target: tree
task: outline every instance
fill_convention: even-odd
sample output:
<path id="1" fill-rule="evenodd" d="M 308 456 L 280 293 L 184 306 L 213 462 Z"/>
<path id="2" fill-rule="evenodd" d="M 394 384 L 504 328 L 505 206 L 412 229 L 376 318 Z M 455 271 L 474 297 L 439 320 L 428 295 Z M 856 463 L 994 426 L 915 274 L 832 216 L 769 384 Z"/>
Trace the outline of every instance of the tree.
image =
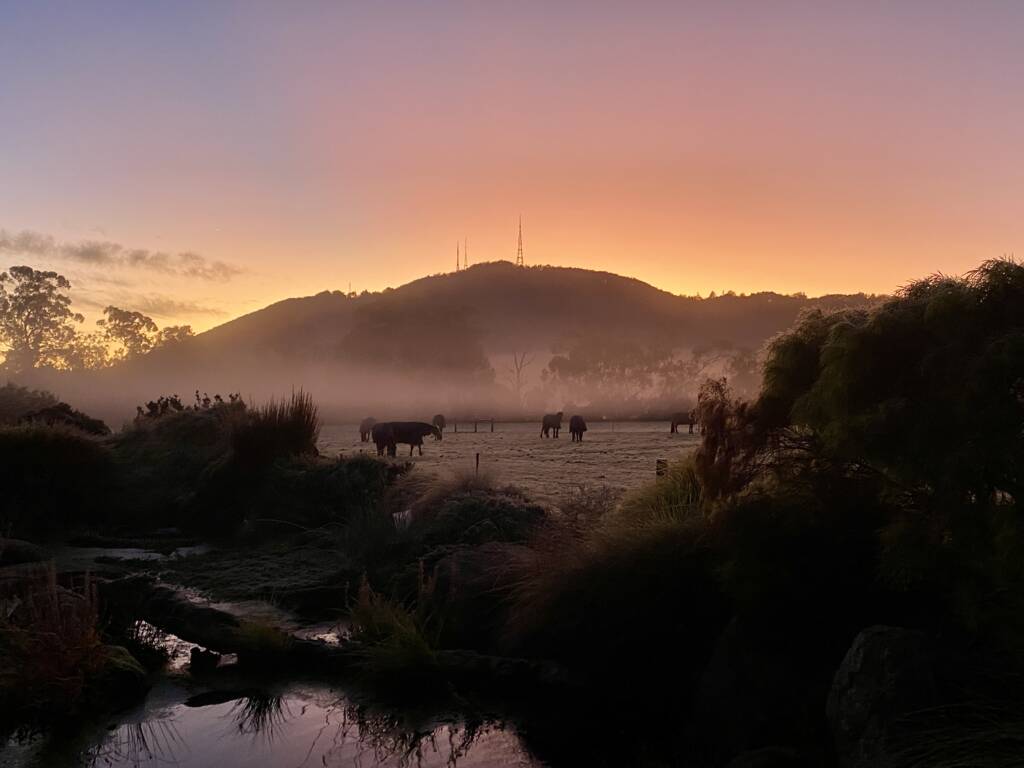
<path id="1" fill-rule="evenodd" d="M 105 335 L 101 331 L 91 333 L 77 333 L 64 354 L 65 367 L 71 370 L 91 370 L 107 367 L 111 362 L 111 358 L 109 344 Z"/>
<path id="2" fill-rule="evenodd" d="M 512 364 L 509 370 L 510 381 L 516 394 L 517 401 L 521 406 L 522 402 L 522 394 L 525 383 L 525 369 L 534 361 L 534 356 L 526 353 L 519 354 L 513 351 L 513 357 Z"/>
<path id="3" fill-rule="evenodd" d="M 96 322 L 102 327 L 107 341 L 122 346 L 117 357 L 124 358 L 136 357 L 149 351 L 155 346 L 158 328 L 152 319 L 139 312 L 108 306 L 103 311 L 105 318 Z"/>
<path id="4" fill-rule="evenodd" d="M 186 339 L 195 335 L 190 325 L 182 325 L 180 326 L 167 326 L 160 330 L 156 335 L 154 343 L 154 347 L 160 347 L 180 343 Z"/>
<path id="5" fill-rule="evenodd" d="M 793 329 L 777 338 L 768 346 L 763 390 L 754 407 L 753 433 L 792 429 L 813 434 L 831 458 L 874 467 L 904 488 L 913 488 L 942 505 L 993 503 L 997 500 L 1024 498 L 1024 279 L 1024 267 L 1011 261 L 989 261 L 963 278 L 936 276 L 913 283 L 892 299 L 871 310 L 849 310 L 828 314 L 816 310 L 805 314 Z"/>
<path id="6" fill-rule="evenodd" d="M 0 343 L 6 349 L 3 367 L 7 372 L 16 373 L 43 366 L 66 367 L 65 357 L 76 336 L 75 324 L 85 321 L 83 316 L 71 310 L 71 298 L 66 293 L 72 285 L 65 277 L 53 271 L 39 271 L 27 266 L 12 266 L 8 272 L 0 273 Z"/>

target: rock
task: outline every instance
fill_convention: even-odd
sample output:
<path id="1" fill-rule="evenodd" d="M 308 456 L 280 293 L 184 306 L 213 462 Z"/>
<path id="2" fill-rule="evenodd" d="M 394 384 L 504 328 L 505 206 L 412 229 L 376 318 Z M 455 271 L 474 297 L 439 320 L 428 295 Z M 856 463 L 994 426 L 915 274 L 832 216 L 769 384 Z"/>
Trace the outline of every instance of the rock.
<path id="1" fill-rule="evenodd" d="M 697 686 L 692 705 L 690 740 L 698 754 L 711 764 L 724 765 L 743 753 L 783 744 L 804 746 L 819 745 L 829 740 L 823 713 L 831 676 L 843 650 L 830 650 L 831 638 L 820 634 L 810 625 L 735 618 L 723 631 Z"/>
<path id="2" fill-rule="evenodd" d="M 744 752 L 729 762 L 727 768 L 809 768 L 810 764 L 803 758 L 797 750 L 785 747 L 767 747 L 760 749 Z"/>
<path id="3" fill-rule="evenodd" d="M 27 541 L 16 539 L 0 538 L 0 567 L 6 566 L 40 562 L 48 559 L 47 553 L 40 547 Z"/>
<path id="4" fill-rule="evenodd" d="M 826 711 L 840 765 L 844 768 L 855 768 L 885 765 L 886 743 L 894 721 L 901 715 L 934 705 L 937 695 L 937 652 L 935 646 L 924 633 L 896 627 L 872 626 L 858 634 L 835 674 L 827 703 Z"/>
<path id="5" fill-rule="evenodd" d="M 146 672 L 136 659 L 123 646 L 105 645 L 103 649 L 103 659 L 102 664 L 92 683 L 91 693 L 105 705 L 117 707 L 126 706 L 138 700 L 148 691 L 149 685 Z"/>
<path id="6" fill-rule="evenodd" d="M 190 671 L 194 674 L 201 674 L 213 671 L 219 663 L 221 658 L 220 654 L 197 647 L 193 647 L 190 652 Z"/>

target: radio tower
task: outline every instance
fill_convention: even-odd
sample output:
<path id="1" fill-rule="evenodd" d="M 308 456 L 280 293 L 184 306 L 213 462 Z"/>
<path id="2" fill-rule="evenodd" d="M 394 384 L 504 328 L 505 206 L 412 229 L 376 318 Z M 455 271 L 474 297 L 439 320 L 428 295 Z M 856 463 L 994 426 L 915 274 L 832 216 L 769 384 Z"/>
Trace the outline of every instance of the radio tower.
<path id="1" fill-rule="evenodd" d="M 456 271 L 457 273 L 460 269 L 460 258 L 459 245 L 457 242 L 456 264 Z"/>
<path id="2" fill-rule="evenodd" d="M 520 267 L 524 266 L 523 244 L 522 233 L 521 215 L 519 219 L 518 244 L 517 248 L 516 265 Z"/>
<path id="3" fill-rule="evenodd" d="M 464 264 L 463 268 L 466 269 L 468 268 L 468 237 L 464 241 L 463 254 Z"/>

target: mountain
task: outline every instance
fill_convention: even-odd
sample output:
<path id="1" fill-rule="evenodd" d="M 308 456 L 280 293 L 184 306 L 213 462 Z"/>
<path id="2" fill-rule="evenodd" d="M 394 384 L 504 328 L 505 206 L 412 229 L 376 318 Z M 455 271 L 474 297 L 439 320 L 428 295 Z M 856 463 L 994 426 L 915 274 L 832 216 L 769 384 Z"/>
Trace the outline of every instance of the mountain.
<path id="1" fill-rule="evenodd" d="M 537 387 L 553 354 L 575 358 L 578 366 L 562 365 L 560 371 L 575 370 L 580 384 L 610 375 L 639 378 L 635 350 L 648 366 L 694 350 L 755 350 L 773 335 L 789 327 L 801 311 L 810 308 L 837 309 L 878 300 L 862 294 L 811 298 L 768 293 L 700 298 L 674 295 L 633 278 L 590 270 L 544 266 L 519 268 L 508 262 L 482 263 L 459 272 L 426 277 L 394 289 L 352 296 L 337 291 L 284 300 L 214 328 L 172 347 L 164 348 L 101 373 L 87 386 L 67 380 L 57 387 L 84 389 L 84 400 L 106 387 L 134 403 L 171 391 L 186 395 L 197 388 L 206 391 L 236 391 L 259 399 L 303 385 L 334 410 L 348 417 L 368 410 L 419 413 L 419 408 L 470 408 L 508 395 L 507 362 L 514 353 L 529 355 L 528 383 Z M 555 402 L 551 391 L 541 400 Z M 573 391 L 558 397 L 581 396 Z"/>
<path id="2" fill-rule="evenodd" d="M 832 309 L 868 303 L 875 299 L 861 294 L 808 298 L 767 292 L 744 296 L 728 295 L 704 299 L 674 295 L 633 278 L 584 269 L 541 266 L 520 268 L 506 261 L 479 264 L 460 272 L 424 277 L 395 289 L 349 297 L 338 291 L 282 301 L 199 334 L 190 344 L 192 354 L 204 351 L 226 356 L 271 353 L 291 358 L 338 353 L 347 334 L 360 327 L 385 335 L 406 330 L 410 319 L 435 317 L 439 311 L 466 317 L 491 355 L 526 350 L 547 350 L 575 335 L 613 332 L 642 339 L 651 335 L 667 338 L 685 347 L 712 343 L 755 348 L 772 335 L 789 327 L 800 311 L 811 306 Z"/>

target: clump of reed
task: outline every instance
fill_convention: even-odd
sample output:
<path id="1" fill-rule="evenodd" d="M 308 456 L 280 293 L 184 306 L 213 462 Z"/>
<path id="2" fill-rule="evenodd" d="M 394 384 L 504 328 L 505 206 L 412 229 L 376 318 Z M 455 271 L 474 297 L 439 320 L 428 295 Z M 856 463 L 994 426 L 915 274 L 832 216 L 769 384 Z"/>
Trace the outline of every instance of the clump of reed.
<path id="1" fill-rule="evenodd" d="M 89 682 L 96 677 L 105 664 L 106 656 L 99 627 L 97 602 L 94 586 L 87 574 L 74 591 L 58 586 L 54 565 L 49 564 L 21 570 L 24 576 L 12 585 L 6 586 L 0 604 L 0 710 L 15 707 L 25 710 L 52 708 L 72 710 L 85 696 Z"/>
<path id="2" fill-rule="evenodd" d="M 251 466 L 265 464 L 279 457 L 306 455 L 316 455 L 321 424 L 317 407 L 311 395 L 301 389 L 293 392 L 289 399 L 273 399 L 261 406 L 248 409 L 245 418 L 239 419 L 234 423 L 231 435 L 231 446 L 235 456 L 244 464 Z"/>

